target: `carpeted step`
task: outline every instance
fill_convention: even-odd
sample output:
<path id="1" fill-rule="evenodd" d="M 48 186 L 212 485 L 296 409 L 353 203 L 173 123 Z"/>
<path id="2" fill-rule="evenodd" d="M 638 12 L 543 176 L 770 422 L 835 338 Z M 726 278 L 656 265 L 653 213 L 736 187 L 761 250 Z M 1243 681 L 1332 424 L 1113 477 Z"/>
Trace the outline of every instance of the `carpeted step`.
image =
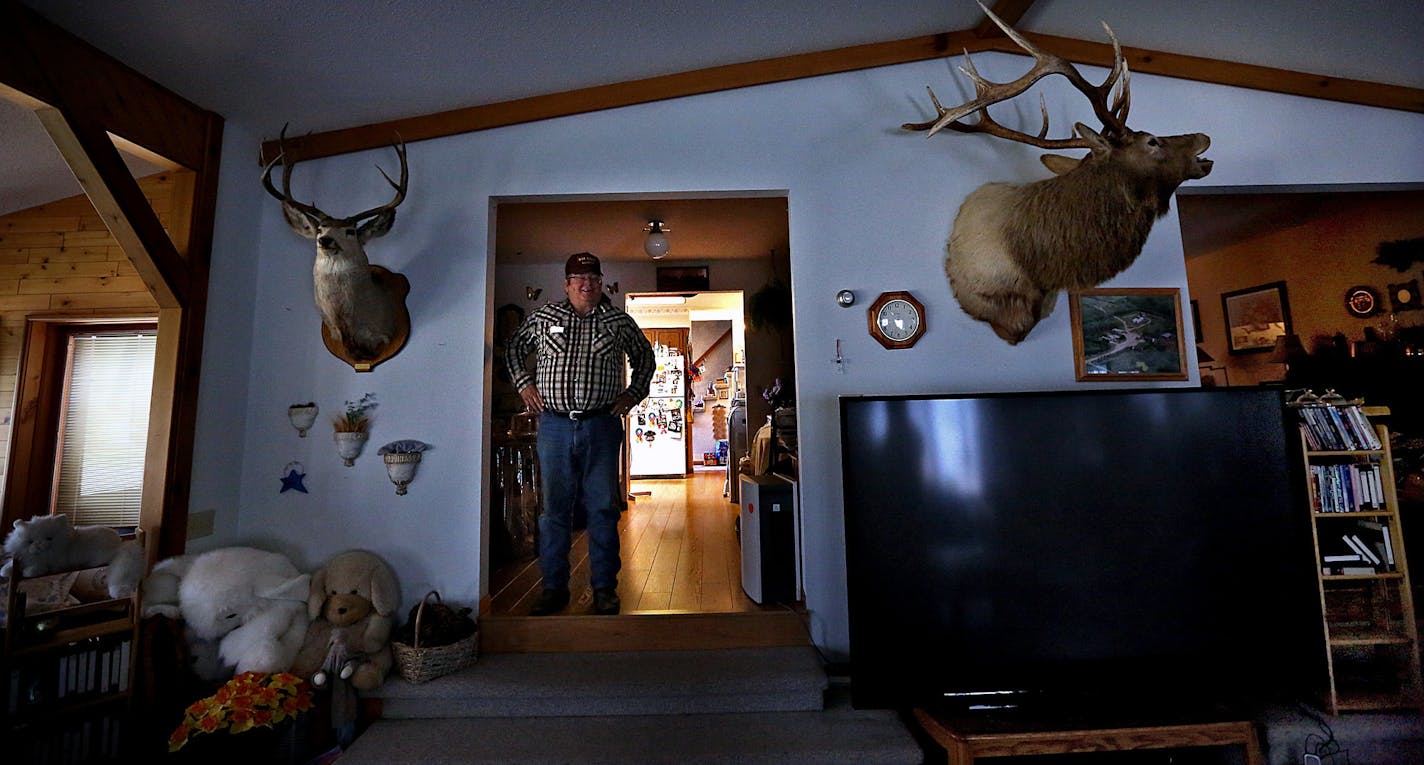
<path id="1" fill-rule="evenodd" d="M 422 684 L 409 684 L 393 674 L 375 695 L 381 697 L 383 720 L 432 718 L 507 717 L 563 717 L 813 711 L 822 709 L 827 680 L 817 653 L 810 647 L 783 648 L 632 652 L 523 654 L 483 654 L 474 666 Z"/>
<path id="2" fill-rule="evenodd" d="M 1392 765 L 1424 762 L 1424 716 L 1416 712 L 1387 711 L 1368 713 L 1354 712 L 1331 717 L 1319 709 L 1299 705 L 1266 710 L 1261 719 L 1266 732 L 1264 741 L 1270 765 L 1291 765 L 1301 762 L 1305 753 L 1321 754 L 1337 750 L 1342 752 L 1333 758 L 1321 757 L 1322 764 L 1347 763 L 1351 765 Z"/>
<path id="3" fill-rule="evenodd" d="M 376 721 L 340 758 L 340 765 L 436 765 L 474 763 L 493 765 L 665 765 L 854 765 L 922 765 L 925 755 L 894 712 L 831 709 L 818 712 L 529 718 L 490 718 Z"/>

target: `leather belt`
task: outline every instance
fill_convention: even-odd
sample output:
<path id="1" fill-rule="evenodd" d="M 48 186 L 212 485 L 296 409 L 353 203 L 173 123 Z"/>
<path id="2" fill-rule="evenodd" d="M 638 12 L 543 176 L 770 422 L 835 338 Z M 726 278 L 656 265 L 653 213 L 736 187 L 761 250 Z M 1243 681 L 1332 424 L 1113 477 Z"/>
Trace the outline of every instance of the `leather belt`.
<path id="1" fill-rule="evenodd" d="M 610 415 L 611 413 L 611 406 L 605 406 L 600 408 L 585 410 L 564 412 L 552 410 L 547 410 L 546 413 L 559 418 L 565 418 L 575 421 L 580 421 Z"/>

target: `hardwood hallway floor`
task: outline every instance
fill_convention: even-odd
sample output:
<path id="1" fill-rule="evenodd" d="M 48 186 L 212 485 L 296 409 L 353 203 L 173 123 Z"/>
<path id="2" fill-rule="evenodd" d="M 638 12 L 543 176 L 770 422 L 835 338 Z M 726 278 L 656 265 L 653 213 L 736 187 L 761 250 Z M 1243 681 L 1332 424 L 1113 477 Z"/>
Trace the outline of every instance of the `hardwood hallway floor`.
<path id="1" fill-rule="evenodd" d="M 633 480 L 634 496 L 620 522 L 622 565 L 618 589 L 624 614 L 721 613 L 785 611 L 784 605 L 759 606 L 744 595 L 740 581 L 740 551 L 733 525 L 739 510 L 723 496 L 725 470 L 698 471 L 686 479 Z M 537 560 L 518 561 L 491 573 L 490 616 L 525 616 L 542 589 Z M 585 533 L 576 534 L 571 560 L 571 602 L 566 615 L 589 614 L 592 602 Z"/>

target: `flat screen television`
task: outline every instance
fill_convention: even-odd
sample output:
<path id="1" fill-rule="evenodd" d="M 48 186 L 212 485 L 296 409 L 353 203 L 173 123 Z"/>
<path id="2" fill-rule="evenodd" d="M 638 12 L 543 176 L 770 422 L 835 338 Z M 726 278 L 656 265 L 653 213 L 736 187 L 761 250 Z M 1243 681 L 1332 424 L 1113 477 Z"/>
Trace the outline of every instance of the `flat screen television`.
<path id="1" fill-rule="evenodd" d="M 853 704 L 858 707 L 988 708 L 1026 706 L 1147 710 L 1244 703 L 1299 691 L 1317 680 L 1324 664 L 1312 546 L 1294 440 L 1279 390 L 1266 388 L 1160 389 L 970 395 L 843 397 L 840 402 Z"/>

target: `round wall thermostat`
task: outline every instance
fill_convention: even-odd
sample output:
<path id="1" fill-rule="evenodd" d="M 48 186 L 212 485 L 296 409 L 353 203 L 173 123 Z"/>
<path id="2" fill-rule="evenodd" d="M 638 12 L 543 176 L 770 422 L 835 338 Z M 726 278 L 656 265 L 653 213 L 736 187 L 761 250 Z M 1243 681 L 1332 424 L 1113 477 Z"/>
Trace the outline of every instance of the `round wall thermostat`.
<path id="1" fill-rule="evenodd" d="M 838 304 L 842 307 L 848 307 L 853 305 L 855 301 L 855 295 L 851 290 L 846 289 L 838 292 L 836 298 Z"/>

